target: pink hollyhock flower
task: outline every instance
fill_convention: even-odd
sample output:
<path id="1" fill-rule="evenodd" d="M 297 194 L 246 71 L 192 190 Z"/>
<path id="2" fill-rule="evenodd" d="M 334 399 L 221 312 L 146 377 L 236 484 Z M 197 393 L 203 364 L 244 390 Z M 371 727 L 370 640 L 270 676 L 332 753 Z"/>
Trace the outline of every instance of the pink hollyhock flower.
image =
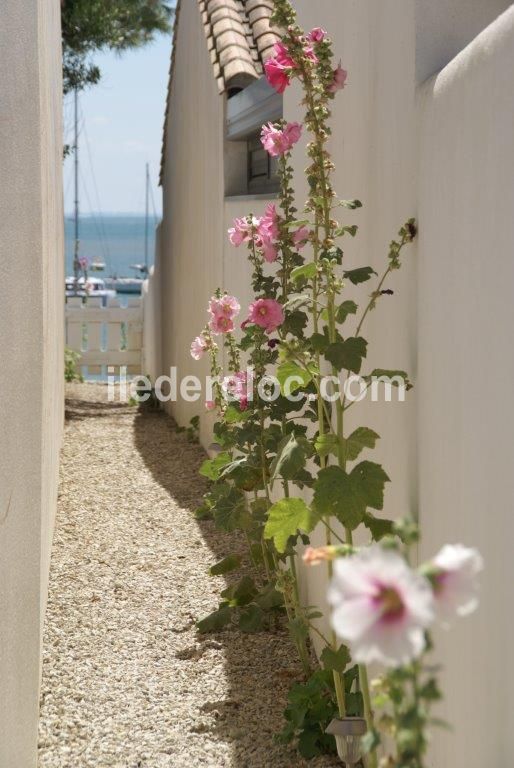
<path id="1" fill-rule="evenodd" d="M 266 299 L 262 298 L 257 300 L 250 305 L 249 312 L 249 321 L 265 329 L 266 333 L 270 333 L 277 329 L 284 321 L 284 311 L 282 305 L 274 299 Z"/>
<path id="2" fill-rule="evenodd" d="M 262 252 L 264 260 L 270 263 L 276 261 L 278 254 L 278 248 L 275 240 L 279 237 L 278 217 L 275 205 L 271 203 L 266 208 L 265 215 L 259 219 L 256 219 L 255 224 L 257 230 L 255 239 L 256 245 Z"/>
<path id="3" fill-rule="evenodd" d="M 209 323 L 209 327 L 212 332 L 216 334 L 223 333 L 231 333 L 234 329 L 234 325 L 233 318 L 226 315 L 218 314 L 220 315 L 213 315 Z"/>
<path id="4" fill-rule="evenodd" d="M 294 244 L 298 249 L 302 249 L 306 244 L 311 236 L 311 232 L 306 226 L 300 228 L 293 233 L 292 237 Z"/>
<path id="5" fill-rule="evenodd" d="M 454 545 L 445 545 L 436 556 L 429 567 L 436 603 L 437 610 L 443 621 L 447 621 L 456 616 L 466 616 L 472 613 L 478 607 L 478 587 L 477 576 L 483 569 L 483 559 L 477 550 L 468 548 L 460 544 Z"/>
<path id="6" fill-rule="evenodd" d="M 250 239 L 250 233 L 251 227 L 246 218 L 236 218 L 233 223 L 233 227 L 228 230 L 229 239 L 232 245 L 236 247 L 240 246 L 244 242 L 248 242 Z"/>
<path id="7" fill-rule="evenodd" d="M 244 371 L 239 371 L 228 377 L 225 377 L 224 382 L 224 388 L 226 392 L 238 401 L 241 410 L 246 410 L 248 406 L 248 386 L 247 373 Z"/>
<path id="8" fill-rule="evenodd" d="M 334 70 L 334 79 L 332 85 L 329 86 L 328 90 L 333 93 L 343 89 L 345 86 L 348 75 L 347 71 L 342 68 L 341 60 L 336 70 Z"/>
<path id="9" fill-rule="evenodd" d="M 197 336 L 191 344 L 191 356 L 196 360 L 200 360 L 201 358 L 208 348 L 208 344 L 206 339 L 202 336 Z"/>
<path id="10" fill-rule="evenodd" d="M 221 297 L 212 297 L 209 303 L 209 311 L 212 317 L 225 317 L 232 320 L 240 313 L 240 305 L 238 301 L 234 296 L 228 295 L 224 295 Z"/>
<path id="11" fill-rule="evenodd" d="M 334 576 L 328 592 L 328 600 L 332 607 L 331 623 L 338 636 L 349 646 L 353 659 L 359 663 L 381 662 L 387 666 L 398 666 L 406 664 L 420 655 L 425 647 L 425 630 L 431 623 L 434 617 L 434 597 L 429 581 L 412 570 L 398 553 L 373 545 L 350 557 L 338 559 L 334 562 Z"/>
<path id="12" fill-rule="evenodd" d="M 304 54 L 306 58 L 314 64 L 317 64 L 319 60 L 315 52 L 313 46 L 309 45 L 311 46 L 306 46 L 304 49 Z"/>
<path id="13" fill-rule="evenodd" d="M 290 56 L 287 47 L 281 42 L 275 44 L 274 49 L 274 55 L 266 61 L 264 66 L 267 79 L 271 86 L 279 93 L 283 93 L 291 80 L 291 71 L 295 68 L 295 64 L 293 60 Z"/>
<path id="14" fill-rule="evenodd" d="M 307 38 L 310 42 L 317 43 L 323 42 L 328 33 L 324 29 L 320 27 L 316 27 L 308 34 Z"/>
<path id="15" fill-rule="evenodd" d="M 296 123 L 289 123 L 282 129 L 275 126 L 271 123 L 263 126 L 261 134 L 261 139 L 264 149 L 272 156 L 277 157 L 291 150 L 294 145 L 299 141 L 302 133 L 302 125 Z"/>
<path id="16" fill-rule="evenodd" d="M 205 407 L 207 411 L 211 411 L 215 410 L 216 406 L 215 402 L 213 401 L 206 401 L 205 403 Z"/>

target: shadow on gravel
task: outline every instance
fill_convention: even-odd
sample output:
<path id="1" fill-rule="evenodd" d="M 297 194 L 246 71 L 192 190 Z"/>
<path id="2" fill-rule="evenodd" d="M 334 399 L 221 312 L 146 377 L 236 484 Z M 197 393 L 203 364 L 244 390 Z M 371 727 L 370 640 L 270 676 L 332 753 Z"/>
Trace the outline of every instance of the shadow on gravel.
<path id="1" fill-rule="evenodd" d="M 286 632 L 247 634 L 231 630 L 205 635 L 197 635 L 198 648 L 191 648 L 191 653 L 202 653 L 206 648 L 214 646 L 223 650 L 230 689 L 228 697 L 222 701 L 205 701 L 198 714 L 207 715 L 208 726 L 202 726 L 202 732 L 210 732 L 212 736 L 230 744 L 233 768 L 294 768 L 307 765 L 293 750 L 277 744 L 274 736 L 283 726 L 282 714 L 290 685 L 301 674 Z M 134 435 L 135 443 L 148 469 L 156 480 L 184 510 L 184 514 L 192 514 L 200 504 L 207 484 L 198 474 L 198 469 L 206 455 L 199 445 L 189 442 L 186 436 L 177 432 L 173 419 L 161 412 L 146 411 L 141 409 L 134 420 Z M 216 529 L 211 521 L 197 521 L 199 533 L 212 552 L 214 562 L 239 549 L 243 552 L 246 545 L 242 538 L 234 543 L 235 535 L 226 535 Z M 318 768 L 337 765 L 329 759 L 313 761 L 308 765 Z M 207 568 L 209 563 L 195 563 L 195 568 Z M 191 567 L 186 558 L 184 567 Z M 217 607 L 213 599 L 213 610 Z"/>

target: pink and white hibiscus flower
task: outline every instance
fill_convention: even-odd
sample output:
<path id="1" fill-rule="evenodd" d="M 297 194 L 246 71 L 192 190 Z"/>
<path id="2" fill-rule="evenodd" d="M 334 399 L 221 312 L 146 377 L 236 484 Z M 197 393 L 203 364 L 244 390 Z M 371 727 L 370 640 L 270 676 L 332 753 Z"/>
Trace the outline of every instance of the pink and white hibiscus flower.
<path id="1" fill-rule="evenodd" d="M 302 133 L 302 126 L 298 123 L 287 123 L 283 128 L 279 128 L 270 122 L 262 127 L 261 140 L 264 148 L 271 156 L 276 157 L 284 154 L 290 151 L 295 144 L 299 141 Z"/>
<path id="2" fill-rule="evenodd" d="M 379 662 L 392 667 L 403 665 L 418 657 L 425 648 L 425 631 L 434 618 L 434 599 L 430 581 L 413 571 L 398 553 L 373 545 L 350 557 L 334 561 L 334 575 L 328 593 L 328 600 L 332 607 L 331 623 L 338 636 L 349 646 L 353 659 L 359 663 Z"/>
<path id="3" fill-rule="evenodd" d="M 334 72 L 334 78 L 333 83 L 329 86 L 328 90 L 333 93 L 335 93 L 345 87 L 348 75 L 348 72 L 344 69 L 343 69 L 341 61 L 340 61 L 338 66 Z"/>
<path id="4" fill-rule="evenodd" d="M 283 93 L 291 81 L 291 74 L 295 67 L 295 63 L 291 57 L 287 48 L 282 41 L 274 45 L 274 55 L 267 60 L 264 66 L 267 79 L 271 86 L 279 93 Z"/>
<path id="5" fill-rule="evenodd" d="M 430 576 L 433 586 L 437 611 L 444 623 L 456 616 L 466 616 L 472 613 L 478 606 L 478 575 L 483 569 L 483 559 L 477 550 L 466 547 L 460 544 L 444 546 L 429 565 Z"/>
<path id="6" fill-rule="evenodd" d="M 209 346 L 206 338 L 202 335 L 195 338 L 191 344 L 191 356 L 196 360 L 200 360 L 203 355 L 207 350 Z"/>
<path id="7" fill-rule="evenodd" d="M 252 303 L 249 308 L 249 315 L 248 322 L 255 324 L 263 328 L 267 333 L 271 333 L 279 327 L 284 321 L 285 316 L 283 307 L 280 303 L 273 299 L 269 299 L 261 298 Z"/>

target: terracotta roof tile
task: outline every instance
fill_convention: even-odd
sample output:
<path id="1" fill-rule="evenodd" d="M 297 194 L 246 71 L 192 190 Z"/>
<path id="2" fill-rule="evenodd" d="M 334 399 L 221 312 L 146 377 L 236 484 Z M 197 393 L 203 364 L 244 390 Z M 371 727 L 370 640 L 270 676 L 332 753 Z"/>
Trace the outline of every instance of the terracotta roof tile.
<path id="1" fill-rule="evenodd" d="M 198 6 L 205 32 L 206 42 L 210 55 L 213 71 L 220 93 L 245 87 L 262 76 L 264 63 L 271 54 L 275 43 L 281 38 L 270 22 L 273 11 L 273 0 L 197 0 Z M 175 44 L 173 43 L 164 129 L 161 168 L 161 184 L 163 174 L 169 105 L 175 66 Z M 174 43 L 178 33 L 180 8 L 182 0 L 177 0 L 173 36 Z"/>

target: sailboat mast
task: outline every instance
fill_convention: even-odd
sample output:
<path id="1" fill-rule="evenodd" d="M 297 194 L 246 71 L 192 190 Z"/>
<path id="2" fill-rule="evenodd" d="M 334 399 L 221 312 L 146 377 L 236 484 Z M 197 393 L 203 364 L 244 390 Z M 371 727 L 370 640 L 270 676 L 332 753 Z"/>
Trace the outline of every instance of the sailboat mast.
<path id="1" fill-rule="evenodd" d="M 73 263 L 75 279 L 78 280 L 80 267 L 79 256 L 79 158 L 78 135 L 78 91 L 76 88 L 74 91 L 74 199 L 74 217 L 75 227 L 74 250 L 74 261 Z"/>
<path id="2" fill-rule="evenodd" d="M 149 165 L 150 164 L 146 163 L 146 183 L 145 206 L 145 247 L 144 254 L 145 274 L 148 275 L 148 264 L 149 250 L 148 246 L 149 234 L 149 188 L 150 180 L 149 169 Z"/>

